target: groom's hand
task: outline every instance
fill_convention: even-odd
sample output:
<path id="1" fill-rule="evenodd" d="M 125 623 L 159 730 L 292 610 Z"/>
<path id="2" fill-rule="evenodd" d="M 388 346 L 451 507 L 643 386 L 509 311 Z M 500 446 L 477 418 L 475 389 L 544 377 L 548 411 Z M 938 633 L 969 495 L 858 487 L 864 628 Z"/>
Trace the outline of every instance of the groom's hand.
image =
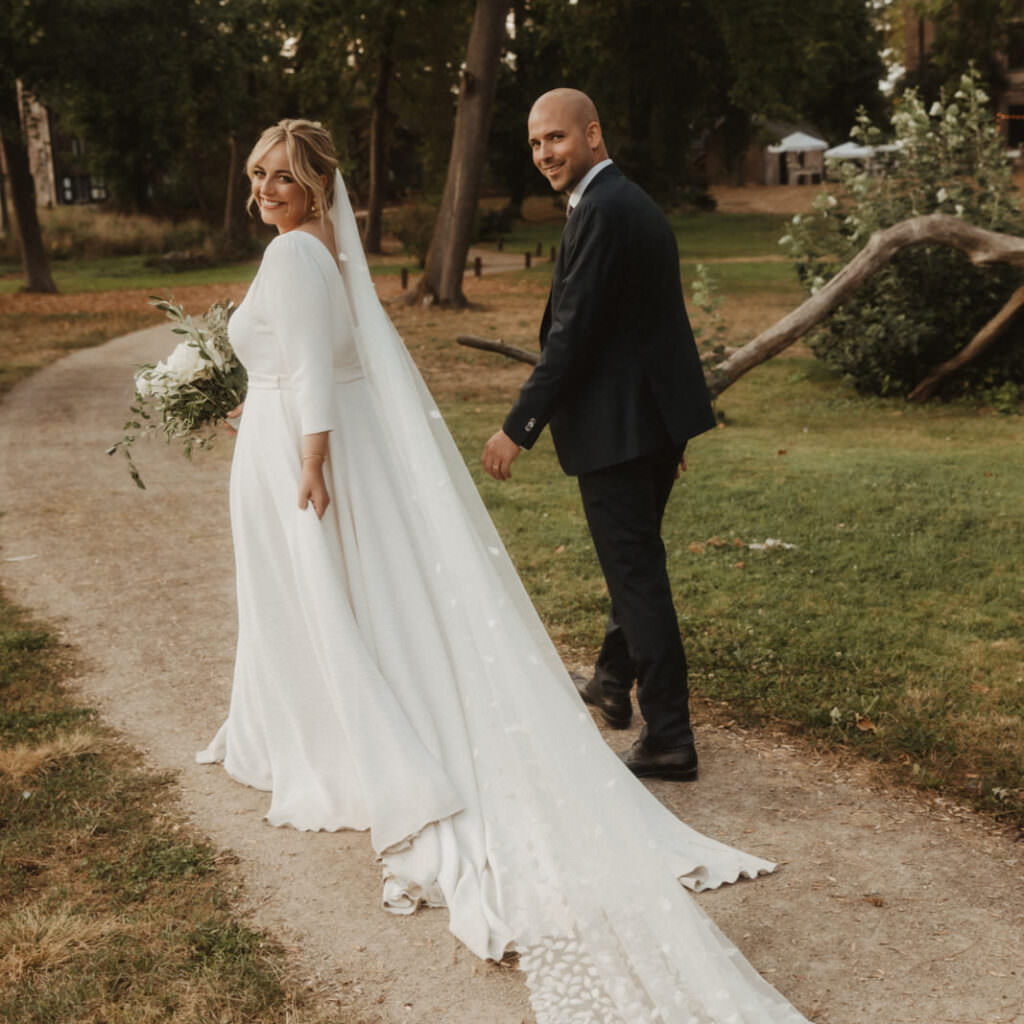
<path id="1" fill-rule="evenodd" d="M 511 464 L 520 452 L 520 448 L 503 430 L 499 430 L 486 443 L 481 460 L 484 470 L 496 480 L 507 480 L 510 476 Z"/>

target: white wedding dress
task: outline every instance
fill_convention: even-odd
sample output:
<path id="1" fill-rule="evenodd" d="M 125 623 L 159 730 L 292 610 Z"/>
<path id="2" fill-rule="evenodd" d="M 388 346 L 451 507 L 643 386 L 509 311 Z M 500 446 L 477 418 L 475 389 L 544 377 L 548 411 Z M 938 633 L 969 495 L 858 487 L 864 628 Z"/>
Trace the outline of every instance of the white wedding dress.
<path id="1" fill-rule="evenodd" d="M 452 932 L 481 958 L 518 951 L 538 1024 L 797 1024 L 806 1020 L 766 984 L 686 892 L 758 875 L 774 865 L 709 839 L 680 822 L 633 777 L 601 738 L 534 611 L 436 409 L 376 297 L 339 176 L 333 221 L 344 256 L 343 273 L 318 239 L 297 229 L 273 239 L 247 296 L 230 321 L 231 342 L 251 375 L 231 472 L 231 515 L 236 553 L 239 623 L 237 658 L 229 716 L 199 761 L 222 761 L 233 778 L 271 793 L 268 821 L 301 829 L 367 829 L 384 868 L 384 905 L 408 913 L 421 903 L 447 907 Z M 323 520 L 296 507 L 302 434 L 331 430 L 326 477 L 332 501 Z"/>

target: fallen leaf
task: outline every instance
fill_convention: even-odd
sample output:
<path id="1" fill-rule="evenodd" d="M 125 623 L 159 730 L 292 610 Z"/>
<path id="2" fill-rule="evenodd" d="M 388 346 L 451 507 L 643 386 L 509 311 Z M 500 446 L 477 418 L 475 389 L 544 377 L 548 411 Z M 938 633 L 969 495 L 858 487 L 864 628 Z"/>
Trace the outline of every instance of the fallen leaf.
<path id="1" fill-rule="evenodd" d="M 869 719 L 865 717 L 858 717 L 856 723 L 857 730 L 868 732 L 875 732 L 876 728 L 873 722 Z"/>
<path id="2" fill-rule="evenodd" d="M 689 546 L 689 552 L 696 554 L 703 554 L 705 551 L 705 545 L 700 542 L 692 542 Z"/>
<path id="3" fill-rule="evenodd" d="M 739 561 L 734 564 L 734 568 L 741 569 L 745 568 L 745 561 Z"/>
<path id="4" fill-rule="evenodd" d="M 565 550 L 565 544 L 560 544 L 554 549 L 554 553 L 559 554 L 563 553 Z"/>
<path id="5" fill-rule="evenodd" d="M 727 542 L 723 540 L 718 536 L 714 536 L 706 542 L 709 547 L 720 548 L 726 546 Z"/>
<path id="6" fill-rule="evenodd" d="M 778 456 L 783 456 L 787 454 L 787 450 L 785 449 L 780 449 L 776 452 Z"/>

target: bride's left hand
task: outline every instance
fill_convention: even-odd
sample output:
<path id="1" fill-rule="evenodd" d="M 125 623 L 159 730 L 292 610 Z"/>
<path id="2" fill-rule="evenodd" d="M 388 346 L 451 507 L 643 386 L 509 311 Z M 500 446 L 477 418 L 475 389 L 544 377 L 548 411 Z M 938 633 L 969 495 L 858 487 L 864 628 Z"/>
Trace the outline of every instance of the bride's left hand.
<path id="1" fill-rule="evenodd" d="M 298 506 L 300 510 L 305 510 L 311 503 L 318 519 L 322 519 L 330 503 L 330 496 L 325 483 L 323 473 L 323 461 L 314 457 L 303 459 L 298 495 Z"/>

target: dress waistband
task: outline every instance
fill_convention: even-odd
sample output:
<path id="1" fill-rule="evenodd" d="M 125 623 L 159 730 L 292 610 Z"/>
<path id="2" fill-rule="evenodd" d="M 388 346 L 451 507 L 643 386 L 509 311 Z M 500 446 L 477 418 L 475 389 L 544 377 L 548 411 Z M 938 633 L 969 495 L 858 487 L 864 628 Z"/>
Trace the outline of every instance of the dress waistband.
<path id="1" fill-rule="evenodd" d="M 295 390 L 295 384 L 288 375 L 272 375 L 249 373 L 248 378 L 248 388 Z M 347 383 L 362 379 L 365 375 L 363 369 L 359 366 L 341 368 L 335 368 L 333 375 L 336 382 L 341 383 Z"/>

